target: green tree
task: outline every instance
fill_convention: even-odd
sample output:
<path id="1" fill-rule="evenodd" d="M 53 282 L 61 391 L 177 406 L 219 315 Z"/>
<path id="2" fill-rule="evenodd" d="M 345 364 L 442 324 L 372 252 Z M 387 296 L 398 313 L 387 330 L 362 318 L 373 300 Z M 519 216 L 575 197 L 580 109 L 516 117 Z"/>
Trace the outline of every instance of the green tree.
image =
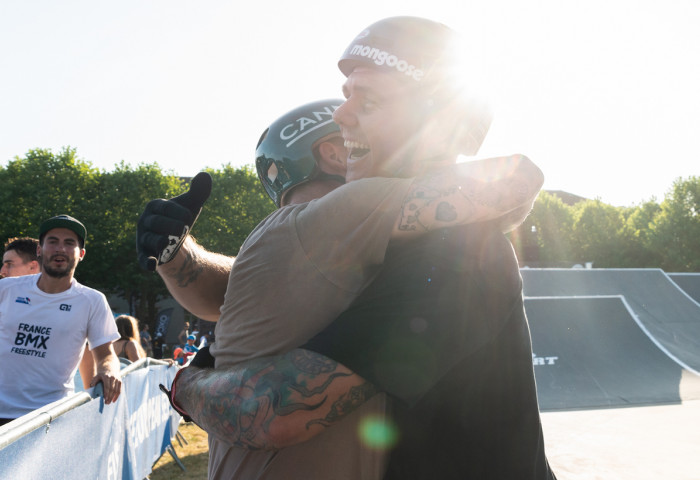
<path id="1" fill-rule="evenodd" d="M 31 149 L 24 158 L 15 157 L 6 167 L 0 169 L 0 207 L 3 213 L 2 233 L 3 237 L 23 235 L 37 237 L 40 223 L 47 218 L 61 214 L 68 214 L 77 218 L 84 222 L 91 210 L 90 203 L 85 199 L 92 199 L 98 192 L 99 177 L 100 172 L 89 163 L 77 158 L 75 149 L 66 147 L 56 154 L 46 149 Z M 93 238 L 92 231 L 88 226 L 88 244 Z"/>
<path id="2" fill-rule="evenodd" d="M 572 242 L 576 256 L 585 262 L 592 261 L 596 267 L 616 267 L 620 266 L 622 251 L 624 220 L 621 209 L 604 203 L 598 199 L 582 202 L 576 205 L 574 217 Z"/>
<path id="3" fill-rule="evenodd" d="M 66 147 L 56 154 L 44 149 L 30 150 L 24 158 L 15 157 L 5 168 L 0 168 L 0 181 L 3 186 L 0 197 L 4 221 L 2 225 L 3 238 L 23 235 L 37 237 L 40 223 L 51 216 L 65 213 L 78 218 L 87 227 L 86 255 L 75 273 L 78 281 L 103 292 L 122 296 L 131 302 L 137 316 L 146 321 L 155 319 L 155 302 L 167 292 L 159 277 L 153 273 L 141 271 L 135 260 L 135 224 L 146 202 L 151 199 L 160 197 L 169 198 L 186 190 L 183 180 L 171 175 L 164 175 L 157 165 L 143 165 L 133 170 L 122 163 L 111 173 L 100 172 L 88 162 L 78 158 L 75 149 Z"/>
<path id="4" fill-rule="evenodd" d="M 98 193 L 89 200 L 93 208 L 89 220 L 95 227 L 95 244 L 99 251 L 85 256 L 89 274 L 89 285 L 108 293 L 120 296 L 129 302 L 130 310 L 142 321 L 152 324 L 157 314 L 157 301 L 168 293 L 160 277 L 153 272 L 147 272 L 141 269 L 136 260 L 136 223 L 147 202 L 155 198 L 170 198 L 186 191 L 188 187 L 184 180 L 172 175 L 164 175 L 157 164 L 141 165 L 133 169 L 122 162 L 112 172 L 101 175 Z"/>
<path id="5" fill-rule="evenodd" d="M 539 195 L 530 214 L 519 228 L 510 235 L 522 264 L 533 266 L 568 266 L 574 262 L 572 255 L 571 236 L 573 221 L 573 215 L 572 208 L 564 203 L 556 196 L 543 191 Z"/>
<path id="6" fill-rule="evenodd" d="M 620 266 L 630 268 L 657 268 L 661 265 L 662 255 L 651 244 L 651 235 L 653 224 L 661 209 L 658 203 L 653 199 L 638 206 L 623 209 L 623 215 L 626 219 L 621 238 L 622 243 L 621 248 L 622 252 Z"/>
<path id="7" fill-rule="evenodd" d="M 650 247 L 662 253 L 662 261 L 660 267 L 669 272 L 696 272 L 700 270 L 700 176 L 691 176 L 686 179 L 678 178 L 674 183 L 661 205 L 661 210 L 654 219 L 650 236 Z"/>
<path id="8" fill-rule="evenodd" d="M 248 167 L 236 169 L 227 164 L 222 166 L 222 170 L 208 170 L 213 180 L 212 193 L 205 205 L 193 230 L 193 235 L 199 243 L 209 250 L 231 256 L 235 256 L 246 238 L 256 225 L 275 209 L 275 205 L 264 191 L 254 171 Z"/>

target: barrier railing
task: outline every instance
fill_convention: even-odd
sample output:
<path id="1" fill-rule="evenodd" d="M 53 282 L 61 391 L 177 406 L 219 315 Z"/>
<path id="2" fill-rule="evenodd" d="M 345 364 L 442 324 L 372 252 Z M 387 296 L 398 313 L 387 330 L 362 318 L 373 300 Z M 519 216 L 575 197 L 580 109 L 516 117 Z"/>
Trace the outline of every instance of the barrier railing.
<path id="1" fill-rule="evenodd" d="M 0 427 L 0 478 L 86 478 L 143 480 L 150 472 L 153 464 L 166 451 L 172 452 L 171 439 L 176 436 L 180 417 L 170 406 L 166 397 L 158 388 L 159 383 L 170 384 L 178 369 L 165 362 L 146 357 L 121 369 L 123 387 L 121 396 L 113 404 L 105 405 L 100 391 L 80 392 L 41 408 Z"/>

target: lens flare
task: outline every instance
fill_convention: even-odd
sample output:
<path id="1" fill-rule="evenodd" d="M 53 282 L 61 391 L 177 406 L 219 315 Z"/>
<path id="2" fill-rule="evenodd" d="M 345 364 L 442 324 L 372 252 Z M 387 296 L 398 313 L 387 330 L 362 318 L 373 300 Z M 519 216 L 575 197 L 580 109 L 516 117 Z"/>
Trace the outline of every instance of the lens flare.
<path id="1" fill-rule="evenodd" d="M 378 416 L 366 416 L 360 423 L 358 430 L 359 437 L 363 444 L 373 449 L 382 450 L 386 450 L 395 445 L 398 439 L 398 432 L 396 427 L 389 419 Z"/>

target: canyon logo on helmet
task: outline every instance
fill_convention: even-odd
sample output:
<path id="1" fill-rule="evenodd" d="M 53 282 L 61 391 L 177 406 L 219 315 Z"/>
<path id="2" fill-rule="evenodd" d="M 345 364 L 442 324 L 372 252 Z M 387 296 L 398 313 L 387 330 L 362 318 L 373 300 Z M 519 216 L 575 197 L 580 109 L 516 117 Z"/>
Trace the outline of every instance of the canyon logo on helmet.
<path id="1" fill-rule="evenodd" d="M 263 133 L 256 148 L 256 169 L 261 182 L 266 191 L 279 208 L 283 194 L 295 186 L 313 179 L 322 173 L 318 167 L 314 153 L 314 147 L 324 140 L 335 135 L 340 135 L 340 130 L 332 117 L 334 111 L 343 103 L 343 99 L 327 99 L 306 104 L 291 111 L 274 121 Z"/>

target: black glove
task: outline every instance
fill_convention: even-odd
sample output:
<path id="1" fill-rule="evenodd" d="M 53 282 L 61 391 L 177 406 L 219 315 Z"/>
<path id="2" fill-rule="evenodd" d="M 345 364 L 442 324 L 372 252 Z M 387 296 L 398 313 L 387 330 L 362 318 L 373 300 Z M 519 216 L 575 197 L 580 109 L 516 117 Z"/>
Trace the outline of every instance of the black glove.
<path id="1" fill-rule="evenodd" d="M 206 368 L 214 368 L 214 358 L 209 351 L 209 344 L 198 351 L 190 363 L 186 368 L 193 367 L 205 369 Z M 175 404 L 173 396 L 174 397 L 175 384 L 178 379 L 179 374 L 185 369 L 183 368 L 178 371 L 171 385 L 171 390 L 168 390 L 163 384 L 159 384 L 159 389 L 166 394 L 171 405 L 183 418 L 187 422 L 191 422 L 192 418 L 180 407 Z"/>
<path id="2" fill-rule="evenodd" d="M 174 400 L 175 392 L 175 385 L 177 381 L 179 376 L 185 368 L 181 368 L 177 373 L 171 385 L 171 389 L 169 390 L 163 384 L 159 384 L 160 390 L 166 394 L 171 405 L 173 409 L 181 415 L 186 422 L 192 422 L 192 418 L 180 407 L 176 404 Z"/>
<path id="3" fill-rule="evenodd" d="M 171 260 L 175 255 L 191 230 L 211 192 L 212 184 L 211 176 L 205 172 L 201 172 L 192 179 L 189 191 L 170 200 L 158 199 L 150 201 L 146 206 L 137 223 L 136 244 L 138 262 L 144 270 L 155 271 L 157 265 Z"/>
<path id="4" fill-rule="evenodd" d="M 201 368 L 203 369 L 208 368 L 214 368 L 215 364 L 215 360 L 213 356 L 209 353 L 209 344 L 199 350 L 191 361 L 187 366 Z"/>

